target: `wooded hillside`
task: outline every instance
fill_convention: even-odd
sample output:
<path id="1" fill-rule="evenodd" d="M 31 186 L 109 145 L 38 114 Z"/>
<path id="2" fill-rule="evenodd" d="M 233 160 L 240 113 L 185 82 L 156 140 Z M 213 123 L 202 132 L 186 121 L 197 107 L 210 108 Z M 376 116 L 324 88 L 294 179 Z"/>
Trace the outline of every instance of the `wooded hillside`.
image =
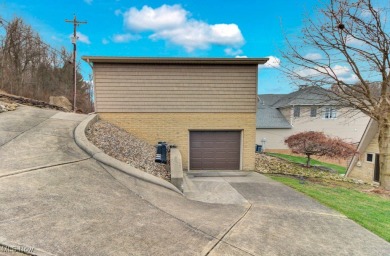
<path id="1" fill-rule="evenodd" d="M 72 55 L 63 47 L 59 50 L 53 48 L 42 40 L 39 34 L 36 32 L 20 18 L 14 18 L 10 23 L 0 18 L 0 89 L 12 94 L 49 102 L 49 96 L 66 96 L 73 104 L 73 85 L 74 87 L 73 72 Z M 77 67 L 77 108 L 86 113 L 91 112 L 92 108 L 90 93 L 91 84 L 83 80 L 79 65 Z"/>

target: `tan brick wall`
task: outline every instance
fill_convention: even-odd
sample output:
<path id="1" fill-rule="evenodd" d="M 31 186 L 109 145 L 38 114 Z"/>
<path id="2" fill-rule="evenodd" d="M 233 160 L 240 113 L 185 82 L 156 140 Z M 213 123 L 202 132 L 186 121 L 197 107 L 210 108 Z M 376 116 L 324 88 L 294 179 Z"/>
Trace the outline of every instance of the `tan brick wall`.
<path id="1" fill-rule="evenodd" d="M 181 152 L 183 159 L 183 168 L 188 170 L 189 144 L 189 130 L 242 130 L 242 154 L 241 165 L 243 170 L 254 170 L 255 162 L 255 152 L 256 120 L 255 113 L 99 113 L 100 120 L 108 121 L 122 128 L 153 145 L 157 144 L 158 141 L 165 141 L 171 144 L 175 144 Z"/>

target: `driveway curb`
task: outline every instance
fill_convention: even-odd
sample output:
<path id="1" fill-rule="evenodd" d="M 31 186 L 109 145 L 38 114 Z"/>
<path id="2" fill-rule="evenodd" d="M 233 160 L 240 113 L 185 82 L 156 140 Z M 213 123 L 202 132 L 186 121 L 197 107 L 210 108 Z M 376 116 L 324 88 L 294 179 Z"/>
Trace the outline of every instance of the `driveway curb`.
<path id="1" fill-rule="evenodd" d="M 177 189 L 174 185 L 164 180 L 142 171 L 118 160 L 106 154 L 100 149 L 91 143 L 87 138 L 85 134 L 86 130 L 93 124 L 98 121 L 98 114 L 90 114 L 87 118 L 82 121 L 76 128 L 74 134 L 76 144 L 93 158 L 99 162 L 114 168 L 118 170 L 135 178 L 163 187 L 183 195 L 181 191 Z"/>

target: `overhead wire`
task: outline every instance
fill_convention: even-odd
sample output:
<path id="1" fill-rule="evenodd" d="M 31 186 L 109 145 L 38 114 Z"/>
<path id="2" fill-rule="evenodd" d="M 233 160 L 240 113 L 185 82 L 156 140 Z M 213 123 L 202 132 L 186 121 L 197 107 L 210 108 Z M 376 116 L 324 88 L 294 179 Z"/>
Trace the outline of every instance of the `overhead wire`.
<path id="1" fill-rule="evenodd" d="M 33 34 L 34 35 L 30 35 L 36 40 L 40 42 L 39 43 L 43 45 L 53 52 L 57 53 L 61 57 L 63 61 L 69 62 L 70 60 L 63 57 L 63 52 L 62 52 L 59 50 L 44 42 L 41 38 L 36 36 Z M 4 28 L 7 29 L 11 22 L 8 21 L 1 17 L 0 18 L 0 25 L 3 25 Z M 26 29 L 22 29 L 25 30 L 21 32 L 26 33 L 27 33 Z"/>

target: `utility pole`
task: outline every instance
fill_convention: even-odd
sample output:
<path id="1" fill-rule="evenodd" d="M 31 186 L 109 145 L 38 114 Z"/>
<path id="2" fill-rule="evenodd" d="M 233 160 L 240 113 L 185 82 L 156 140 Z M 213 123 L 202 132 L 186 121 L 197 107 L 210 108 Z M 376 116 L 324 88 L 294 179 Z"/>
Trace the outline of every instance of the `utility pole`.
<path id="1" fill-rule="evenodd" d="M 76 102 L 77 84 L 77 70 L 76 55 L 77 47 L 76 49 L 77 37 L 77 33 L 76 29 L 78 25 L 83 24 L 87 24 L 87 22 L 85 21 L 77 21 L 76 15 L 74 15 L 74 19 L 72 20 L 67 20 L 66 18 L 65 22 L 69 23 L 73 23 L 74 27 L 74 31 L 72 40 L 73 48 L 73 59 L 74 71 L 73 69 L 74 75 L 74 87 L 73 100 L 74 100 L 73 104 L 74 112 L 76 112 Z"/>

